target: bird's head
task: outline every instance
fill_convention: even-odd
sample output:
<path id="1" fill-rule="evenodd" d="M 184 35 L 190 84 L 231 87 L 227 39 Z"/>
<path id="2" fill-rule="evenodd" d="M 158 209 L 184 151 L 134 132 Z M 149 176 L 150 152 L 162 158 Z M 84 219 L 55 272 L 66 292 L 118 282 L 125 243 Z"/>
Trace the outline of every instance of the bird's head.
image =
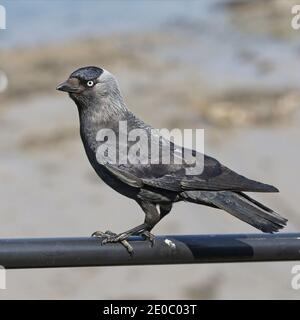
<path id="1" fill-rule="evenodd" d="M 94 66 L 89 66 L 78 69 L 72 73 L 66 81 L 58 85 L 56 89 L 62 91 L 69 93 L 70 97 L 75 101 L 77 105 L 83 106 L 90 105 L 91 102 L 95 103 L 99 102 L 109 96 L 115 96 L 116 99 L 120 94 L 117 82 L 113 75 L 104 69 L 99 68 Z"/>

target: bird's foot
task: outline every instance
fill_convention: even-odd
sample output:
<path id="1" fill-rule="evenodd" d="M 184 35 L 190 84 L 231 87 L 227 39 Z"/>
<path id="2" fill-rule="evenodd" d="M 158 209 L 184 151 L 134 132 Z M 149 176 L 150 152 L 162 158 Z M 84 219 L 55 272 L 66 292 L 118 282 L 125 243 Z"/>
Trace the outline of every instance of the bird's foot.
<path id="1" fill-rule="evenodd" d="M 142 232 L 141 235 L 144 239 L 150 241 L 151 247 L 153 247 L 155 243 L 155 237 L 150 231 L 146 230 Z"/>
<path id="2" fill-rule="evenodd" d="M 107 243 L 121 243 L 126 249 L 130 255 L 133 255 L 133 249 L 131 245 L 129 244 L 127 240 L 128 236 L 126 233 L 117 234 L 110 231 L 103 232 L 101 231 L 97 231 L 93 233 L 92 236 L 93 237 L 102 238 L 101 245 L 103 245 Z"/>

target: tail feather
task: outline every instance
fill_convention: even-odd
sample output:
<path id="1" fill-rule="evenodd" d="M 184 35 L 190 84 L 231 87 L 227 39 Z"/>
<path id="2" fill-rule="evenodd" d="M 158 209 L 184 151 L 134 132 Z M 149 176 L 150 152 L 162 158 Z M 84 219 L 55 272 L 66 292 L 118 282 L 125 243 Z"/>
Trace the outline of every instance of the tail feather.
<path id="1" fill-rule="evenodd" d="M 185 192 L 185 200 L 193 202 L 197 199 L 201 203 L 206 203 L 224 210 L 241 220 L 264 232 L 272 233 L 277 232 L 285 226 L 286 226 L 287 220 L 276 212 L 241 192 L 238 193 L 229 191 L 202 191 L 200 192 Z"/>

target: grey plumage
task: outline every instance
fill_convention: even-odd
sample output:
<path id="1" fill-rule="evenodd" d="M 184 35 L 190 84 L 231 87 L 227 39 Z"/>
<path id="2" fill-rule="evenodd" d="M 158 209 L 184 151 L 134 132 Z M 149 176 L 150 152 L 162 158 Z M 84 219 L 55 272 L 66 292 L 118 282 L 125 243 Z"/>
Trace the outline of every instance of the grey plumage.
<path id="1" fill-rule="evenodd" d="M 125 105 L 116 80 L 108 71 L 95 67 L 85 67 L 73 72 L 66 82 L 58 86 L 58 90 L 67 91 L 78 107 L 80 122 L 80 132 L 86 153 L 91 164 L 99 176 L 110 186 L 118 192 L 136 201 L 145 212 L 145 220 L 143 224 L 119 235 L 107 237 L 107 241 L 124 241 L 130 234 L 142 234 L 151 238 L 150 230 L 171 210 L 173 202 L 186 201 L 201 204 L 225 210 L 236 217 L 265 232 L 275 232 L 286 225 L 287 220 L 275 212 L 246 195 L 242 192 L 279 192 L 276 188 L 270 185 L 251 180 L 232 171 L 210 156 L 204 156 L 204 171 L 198 175 L 186 175 L 185 169 L 190 165 L 185 163 L 181 164 L 129 164 L 109 164 L 97 158 L 97 149 L 101 143 L 96 140 L 97 132 L 101 129 L 108 128 L 113 130 L 119 137 L 125 132 L 119 132 L 118 121 L 127 121 L 127 128 L 128 132 L 132 129 L 141 128 L 147 133 L 149 138 L 154 134 L 152 128 L 134 115 Z M 172 144 L 172 155 L 178 156 L 176 149 L 182 148 Z M 161 150 L 167 141 L 163 138 L 159 138 Z M 122 147 L 117 144 L 117 148 Z"/>

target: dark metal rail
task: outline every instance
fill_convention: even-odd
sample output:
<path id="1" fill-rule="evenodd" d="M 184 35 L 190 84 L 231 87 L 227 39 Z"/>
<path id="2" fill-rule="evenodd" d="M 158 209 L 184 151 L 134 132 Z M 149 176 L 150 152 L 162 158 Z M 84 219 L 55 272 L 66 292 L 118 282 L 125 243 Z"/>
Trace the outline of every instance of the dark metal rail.
<path id="1" fill-rule="evenodd" d="M 129 240 L 135 252 L 131 257 L 121 244 L 106 244 L 102 246 L 98 238 L 43 238 L 21 239 L 0 239 L 0 264 L 6 268 L 43 268 L 66 267 L 102 266 L 141 265 L 176 264 L 236 262 L 273 261 L 283 261 L 300 260 L 300 233 L 281 233 L 276 235 L 270 234 L 241 234 L 219 235 L 182 235 L 156 236 L 155 246 L 151 247 L 149 242 L 143 240 L 139 237 L 133 237 Z"/>

